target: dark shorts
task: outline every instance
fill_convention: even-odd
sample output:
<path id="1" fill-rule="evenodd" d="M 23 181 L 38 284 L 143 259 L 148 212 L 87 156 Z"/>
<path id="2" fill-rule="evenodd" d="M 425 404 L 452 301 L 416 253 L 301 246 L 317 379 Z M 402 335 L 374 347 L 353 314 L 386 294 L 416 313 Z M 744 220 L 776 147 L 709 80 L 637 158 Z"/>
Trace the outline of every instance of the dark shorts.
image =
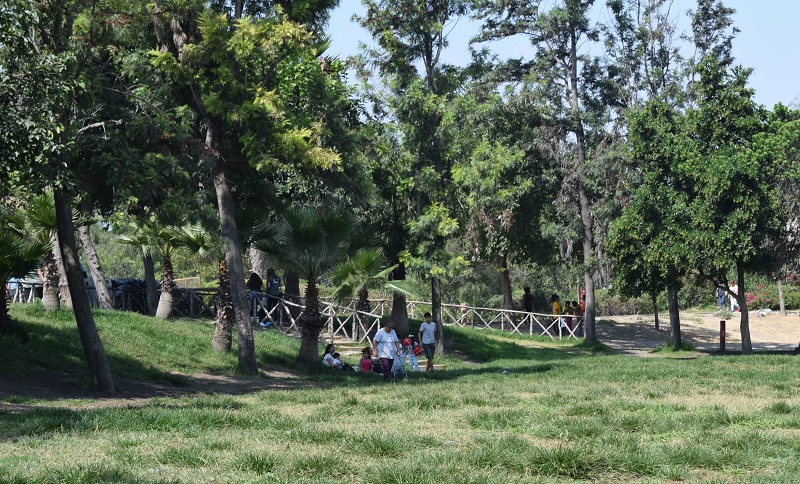
<path id="1" fill-rule="evenodd" d="M 435 350 L 435 343 L 430 343 L 432 344 L 423 344 L 423 347 L 425 355 L 427 359 L 432 359 L 434 358 Z"/>

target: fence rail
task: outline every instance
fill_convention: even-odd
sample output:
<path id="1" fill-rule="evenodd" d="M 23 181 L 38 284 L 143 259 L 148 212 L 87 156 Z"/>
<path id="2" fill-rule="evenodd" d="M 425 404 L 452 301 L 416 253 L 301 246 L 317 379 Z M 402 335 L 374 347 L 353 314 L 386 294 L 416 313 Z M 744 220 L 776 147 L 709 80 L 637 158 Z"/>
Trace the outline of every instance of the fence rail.
<path id="1" fill-rule="evenodd" d="M 557 315 L 491 308 L 468 306 L 464 304 L 442 304 L 442 324 L 449 326 L 468 326 L 479 329 L 498 330 L 517 334 L 547 336 L 554 340 L 565 338 L 577 339 L 583 337 L 583 319 L 577 316 Z M 392 300 L 383 299 L 369 300 L 369 311 L 360 311 L 356 308 L 358 301 L 354 299 L 342 306 L 331 300 L 323 298 L 320 302 L 320 313 L 325 323 L 325 339 L 332 341 L 338 339 L 371 344 L 371 338 L 382 326 L 383 319 L 392 312 Z M 298 319 L 305 306 L 303 297 L 287 295 L 280 297 L 265 295 L 250 299 L 252 320 L 258 324 L 267 322 L 285 334 L 299 335 Z M 174 312 L 182 317 L 216 317 L 218 298 L 216 288 L 176 288 L 174 295 Z M 144 290 L 118 290 L 114 297 L 115 309 L 135 311 L 147 314 Z M 420 320 L 425 312 L 431 312 L 431 303 L 422 301 L 408 301 L 405 308 L 410 317 Z M 17 302 L 32 301 L 32 289 L 26 295 L 14 298 Z"/>

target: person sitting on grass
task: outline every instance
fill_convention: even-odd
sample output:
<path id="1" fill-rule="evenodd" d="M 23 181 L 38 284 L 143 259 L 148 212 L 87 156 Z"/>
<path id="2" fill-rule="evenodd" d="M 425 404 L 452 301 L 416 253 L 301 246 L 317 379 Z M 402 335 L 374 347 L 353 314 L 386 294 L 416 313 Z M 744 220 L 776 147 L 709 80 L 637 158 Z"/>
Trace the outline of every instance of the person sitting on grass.
<path id="1" fill-rule="evenodd" d="M 334 355 L 335 345 L 331 343 L 326 346 L 322 361 L 323 366 L 333 369 L 334 367 Z"/>
<path id="2" fill-rule="evenodd" d="M 380 366 L 380 362 L 373 359 L 372 349 L 370 347 L 366 347 L 362 349 L 362 356 L 359 362 L 359 366 L 362 372 L 369 372 L 382 373 L 382 370 Z"/>

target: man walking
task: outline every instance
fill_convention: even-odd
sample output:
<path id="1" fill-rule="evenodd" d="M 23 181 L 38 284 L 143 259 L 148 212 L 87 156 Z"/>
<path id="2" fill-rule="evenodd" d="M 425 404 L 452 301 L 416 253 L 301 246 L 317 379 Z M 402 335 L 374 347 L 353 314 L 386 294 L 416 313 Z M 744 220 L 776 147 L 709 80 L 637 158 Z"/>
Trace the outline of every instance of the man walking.
<path id="1" fill-rule="evenodd" d="M 431 314 L 426 312 L 424 315 L 424 321 L 420 326 L 418 337 L 418 341 L 421 341 L 427 360 L 426 371 L 433 371 L 433 364 L 435 352 L 436 341 L 435 337 L 436 333 L 436 324 L 431 321 Z"/>

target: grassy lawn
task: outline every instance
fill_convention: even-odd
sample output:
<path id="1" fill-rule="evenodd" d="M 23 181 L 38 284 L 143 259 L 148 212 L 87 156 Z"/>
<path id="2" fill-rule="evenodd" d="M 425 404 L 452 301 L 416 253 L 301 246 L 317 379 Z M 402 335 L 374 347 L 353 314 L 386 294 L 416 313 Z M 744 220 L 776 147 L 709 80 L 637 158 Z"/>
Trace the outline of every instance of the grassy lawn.
<path id="1" fill-rule="evenodd" d="M 37 409 L 18 413 L 0 411 L 0 482 L 472 482 L 567 482 L 577 480 L 609 482 L 800 482 L 800 371 L 796 357 L 767 355 L 687 358 L 635 358 L 590 351 L 578 345 L 469 329 L 449 329 L 447 369 L 430 375 L 414 373 L 404 381 L 386 384 L 373 375 L 320 373 L 296 380 L 296 389 L 253 391 L 237 395 L 203 394 L 174 398 L 157 398 L 105 407 L 86 407 L 87 399 L 22 399 Z M 165 322 L 129 314 L 99 311 L 96 317 L 115 377 L 183 386 L 183 375 L 199 372 L 230 374 L 236 371 L 236 354 L 215 354 L 210 348 L 211 324 L 181 320 Z M 45 315 L 39 308 L 14 306 L 11 312 L 29 338 L 23 345 L 19 334 L 0 336 L 0 373 L 35 377 L 39 368 L 86 374 L 72 314 Z M 255 334 L 260 364 L 290 366 L 298 343 L 271 330 Z M 6 402 L 21 401 L 13 395 Z"/>

